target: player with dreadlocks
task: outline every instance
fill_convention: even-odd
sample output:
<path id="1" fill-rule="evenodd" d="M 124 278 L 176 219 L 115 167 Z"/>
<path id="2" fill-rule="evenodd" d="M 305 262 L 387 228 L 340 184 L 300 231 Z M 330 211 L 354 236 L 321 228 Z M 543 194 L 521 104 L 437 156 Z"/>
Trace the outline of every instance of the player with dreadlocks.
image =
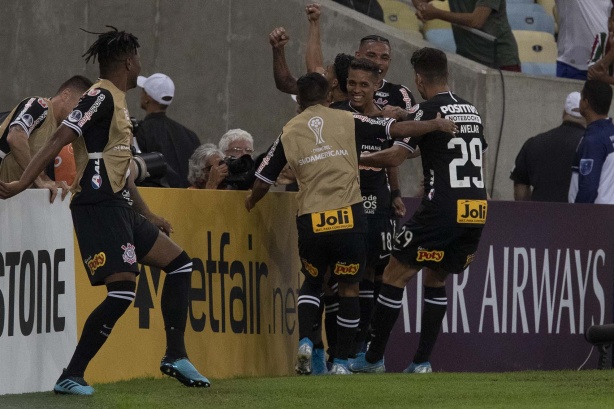
<path id="1" fill-rule="evenodd" d="M 209 380 L 198 372 L 188 360 L 184 342 L 184 334 L 187 318 L 192 259 L 167 235 L 173 231 L 169 222 L 151 212 L 139 194 L 134 183 L 135 170 L 130 150 L 132 135 L 131 125 L 125 99 L 126 91 L 135 87 L 140 68 L 137 37 L 109 26 L 113 30 L 98 34 L 98 38 L 84 55 L 86 62 L 98 60 L 101 78 L 83 95 L 78 104 L 45 145 L 32 160 L 19 181 L 8 184 L 0 183 L 0 199 L 10 197 L 24 190 L 57 155 L 63 146 L 72 142 L 77 169 L 77 178 L 72 188 L 73 196 L 70 206 L 77 238 L 85 267 L 92 285 L 106 285 L 107 297 L 90 315 L 86 321 L 73 357 L 53 388 L 56 393 L 81 395 L 91 395 L 95 390 L 83 380 L 86 367 L 105 342 L 118 319 L 124 314 L 135 298 L 137 262 L 164 270 L 166 274 L 161 297 L 161 308 L 165 327 L 167 348 L 160 367 L 162 372 L 176 378 L 186 386 L 205 387 L 211 386 Z"/>

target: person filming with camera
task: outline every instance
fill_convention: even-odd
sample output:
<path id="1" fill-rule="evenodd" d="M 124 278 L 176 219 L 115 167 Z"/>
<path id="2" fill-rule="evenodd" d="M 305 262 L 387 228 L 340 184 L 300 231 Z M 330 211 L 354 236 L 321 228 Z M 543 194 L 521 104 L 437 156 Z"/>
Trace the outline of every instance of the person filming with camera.
<path id="1" fill-rule="evenodd" d="M 211 186 L 214 180 L 221 180 L 216 187 L 206 187 L 208 188 L 232 190 L 249 190 L 255 179 L 255 164 L 251 155 L 254 153 L 253 144 L 253 138 L 251 134 L 241 129 L 230 129 L 221 138 L 218 145 L 220 151 L 224 154 L 224 159 L 213 165 L 207 186 Z M 226 175 L 223 178 L 215 176 Z"/>

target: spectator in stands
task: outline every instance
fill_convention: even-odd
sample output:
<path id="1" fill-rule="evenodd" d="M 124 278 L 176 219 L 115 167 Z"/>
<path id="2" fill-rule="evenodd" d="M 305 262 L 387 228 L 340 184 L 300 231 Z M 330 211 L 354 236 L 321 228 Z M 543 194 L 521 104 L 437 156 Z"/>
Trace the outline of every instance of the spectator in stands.
<path id="1" fill-rule="evenodd" d="M 384 14 L 383 10 L 381 6 L 377 0 L 332 0 L 335 2 L 343 5 L 382 22 L 384 22 Z"/>
<path id="2" fill-rule="evenodd" d="M 608 33 L 603 32 L 596 35 L 589 63 L 588 74 L 588 79 L 594 79 L 614 85 L 614 7 L 612 7 L 608 21 Z"/>
<path id="3" fill-rule="evenodd" d="M 228 166 L 223 162 L 224 156 L 223 152 L 218 149 L 216 145 L 209 143 L 199 146 L 193 153 L 189 160 L 188 180 L 190 184 L 189 189 L 218 189 L 223 181 L 228 175 Z"/>
<path id="4" fill-rule="evenodd" d="M 514 198 L 518 201 L 528 201 L 567 202 L 571 173 L 571 166 L 577 146 L 585 130 L 585 121 L 579 110 L 580 92 L 572 92 L 567 96 L 563 113 L 563 121 L 560 126 L 528 139 L 523 146 L 516 158 L 515 166 L 510 177 L 514 182 Z"/>
<path id="5" fill-rule="evenodd" d="M 612 99 L 612 90 L 611 86 L 603 82 L 595 80 L 586 81 L 582 90 L 580 104 L 580 112 L 587 122 L 587 128 L 576 152 L 572 167 L 572 177 L 569 192 L 569 202 L 576 203 L 591 203 L 614 204 L 614 146 L 611 139 L 614 134 L 614 125 L 608 115 Z"/>
<path id="6" fill-rule="evenodd" d="M 31 160 L 32 156 L 38 152 L 60 124 L 77 104 L 81 95 L 93 84 L 90 80 L 82 76 L 73 76 L 60 86 L 55 96 L 51 98 L 34 97 L 26 98 L 11 111 L 0 126 L 0 180 L 4 182 L 18 181 Z M 55 183 L 46 175 L 42 172 L 34 181 L 33 186 L 39 188 L 49 187 L 52 192 L 51 200 L 53 201 L 57 192 L 57 187 L 63 187 L 63 197 L 68 193 L 68 186 L 63 179 L 57 179 L 59 183 Z"/>
<path id="7" fill-rule="evenodd" d="M 420 20 L 425 21 L 436 19 L 447 21 L 453 24 L 453 32 L 458 54 L 482 64 L 510 71 L 520 72 L 521 70 L 517 44 L 507 18 L 505 0 L 449 0 L 450 11 L 441 10 L 430 4 L 430 0 L 412 0 L 417 10 L 417 15 Z M 463 26 L 479 30 L 497 38 L 496 46 L 491 42 L 469 31 L 457 26 Z"/>
<path id="8" fill-rule="evenodd" d="M 558 48 L 557 69 L 557 77 L 585 80 L 587 79 L 588 62 L 591 55 L 591 46 L 595 37 L 599 33 L 608 31 L 606 18 L 612 6 L 612 0 L 578 0 L 574 1 L 564 0 L 556 0 L 556 5 L 558 16 L 558 25 L 559 29 L 557 43 Z"/>
<path id="9" fill-rule="evenodd" d="M 165 74 L 157 73 L 147 77 L 139 76 L 137 82 L 138 86 L 143 88 L 140 100 L 141 108 L 147 112 L 143 121 L 139 124 L 136 136 L 138 144 L 142 152 L 158 152 L 162 153 L 167 163 L 167 172 L 161 181 L 162 185 L 175 188 L 185 188 L 190 185 L 187 179 L 188 169 L 188 160 L 200 143 L 199 139 L 195 133 L 167 116 L 165 111 L 174 99 L 175 87 L 173 81 Z"/>

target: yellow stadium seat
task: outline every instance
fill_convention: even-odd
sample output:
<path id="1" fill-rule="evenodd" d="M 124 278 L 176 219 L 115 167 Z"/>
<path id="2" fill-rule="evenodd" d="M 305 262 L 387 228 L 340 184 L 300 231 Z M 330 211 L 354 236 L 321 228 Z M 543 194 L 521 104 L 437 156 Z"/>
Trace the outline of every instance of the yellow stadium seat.
<path id="1" fill-rule="evenodd" d="M 404 31 L 419 32 L 421 23 L 416 16 L 414 11 L 404 2 L 397 0 L 380 0 L 378 1 L 384 12 L 384 20 L 386 24 Z"/>
<path id="2" fill-rule="evenodd" d="M 425 34 L 428 30 L 435 29 L 451 29 L 451 23 L 438 19 L 434 19 L 424 23 L 423 27 L 423 31 Z M 433 1 L 431 4 L 437 8 L 447 11 L 450 11 L 449 5 L 447 0 L 445 1 Z"/>
<path id="3" fill-rule="evenodd" d="M 555 6 L 555 0 L 537 0 L 536 3 L 541 5 L 545 10 L 547 13 L 554 17 L 555 16 L 554 12 Z"/>
<path id="4" fill-rule="evenodd" d="M 514 30 L 513 33 L 518 45 L 519 57 L 521 62 L 522 72 L 529 74 L 536 75 L 556 76 L 557 45 L 553 35 L 549 33 L 523 30 Z"/>

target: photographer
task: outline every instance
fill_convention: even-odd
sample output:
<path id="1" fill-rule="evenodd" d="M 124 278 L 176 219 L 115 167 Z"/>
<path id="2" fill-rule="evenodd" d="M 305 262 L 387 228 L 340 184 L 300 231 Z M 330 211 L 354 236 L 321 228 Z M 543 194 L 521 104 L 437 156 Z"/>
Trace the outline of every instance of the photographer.
<path id="1" fill-rule="evenodd" d="M 188 174 L 188 180 L 191 186 L 187 189 L 220 189 L 224 187 L 222 183 L 228 175 L 228 166 L 223 162 L 224 157 L 223 152 L 218 149 L 214 144 L 208 143 L 198 147 L 189 159 Z"/>
<path id="2" fill-rule="evenodd" d="M 254 152 L 253 145 L 253 138 L 251 134 L 241 129 L 231 129 L 224 134 L 221 138 L 218 145 L 219 149 L 225 156 L 223 160 L 228 169 L 228 174 L 221 184 L 217 189 L 242 190 L 249 190 L 255 179 L 255 169 L 254 162 L 251 156 Z"/>

